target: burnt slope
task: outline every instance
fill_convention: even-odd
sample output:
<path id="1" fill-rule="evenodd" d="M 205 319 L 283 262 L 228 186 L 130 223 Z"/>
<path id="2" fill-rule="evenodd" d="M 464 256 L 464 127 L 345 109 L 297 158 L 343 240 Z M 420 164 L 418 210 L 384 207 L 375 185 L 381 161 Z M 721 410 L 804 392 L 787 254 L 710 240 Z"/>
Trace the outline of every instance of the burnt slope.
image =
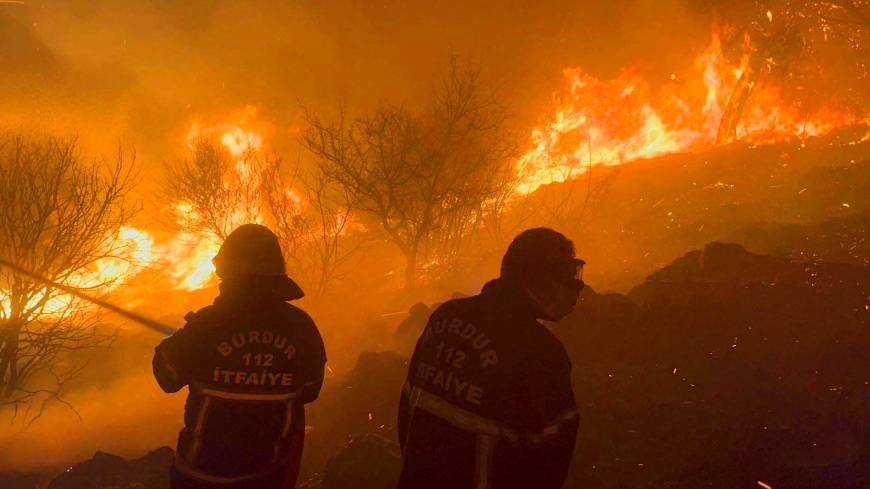
<path id="1" fill-rule="evenodd" d="M 560 202 L 560 195 L 571 194 L 574 199 L 585 197 L 587 188 L 593 188 L 593 194 L 583 212 L 567 213 L 556 221 L 541 219 L 530 224 L 545 224 L 567 231 L 577 244 L 579 252 L 588 263 L 589 282 L 604 290 L 626 291 L 653 271 L 666 265 L 690 249 L 697 249 L 712 241 L 738 240 L 749 237 L 740 233 L 753 226 L 780 232 L 779 226 L 818 226 L 821 222 L 855 218 L 870 211 L 870 140 L 859 142 L 866 135 L 867 127 L 855 127 L 819 138 L 758 146 L 738 143 L 699 153 L 672 155 L 610 167 L 594 167 L 591 181 L 582 176 L 571 182 L 543 187 L 530 198 L 544 207 Z M 818 255 L 819 260 L 842 261 L 842 254 L 831 246 L 821 246 L 816 252 L 836 251 L 831 255 Z M 775 246 L 769 245 L 759 251 L 781 251 Z M 866 220 L 855 225 L 866 225 Z"/>
<path id="2" fill-rule="evenodd" d="M 576 391 L 584 420 L 572 487 L 752 487 L 759 479 L 777 488 L 848 487 L 861 488 L 870 481 L 870 422 L 870 390 L 868 386 L 866 353 L 870 348 L 870 314 L 866 300 L 870 293 L 870 268 L 843 264 L 793 262 L 776 257 L 753 254 L 735 244 L 711 243 L 702 250 L 690 252 L 651 276 L 626 296 L 586 293 L 578 310 L 557 328 L 575 360 Z"/>

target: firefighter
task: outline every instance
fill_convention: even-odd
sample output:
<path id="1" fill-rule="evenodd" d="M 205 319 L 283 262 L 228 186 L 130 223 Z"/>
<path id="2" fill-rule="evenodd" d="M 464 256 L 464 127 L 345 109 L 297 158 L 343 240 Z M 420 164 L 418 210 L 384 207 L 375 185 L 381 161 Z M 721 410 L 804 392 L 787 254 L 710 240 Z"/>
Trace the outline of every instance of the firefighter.
<path id="1" fill-rule="evenodd" d="M 175 460 L 170 475 L 172 488 L 293 488 L 299 471 L 305 428 L 304 405 L 318 398 L 322 384 L 326 357 L 323 343 L 314 321 L 303 311 L 287 302 L 303 297 L 302 289 L 285 274 L 285 265 L 277 238 L 268 228 L 248 223 L 233 231 L 226 239 L 214 260 L 221 290 L 213 304 L 186 316 L 186 326 L 158 344 L 153 361 L 153 372 L 160 386 L 166 392 L 176 392 L 186 385 L 189 389 L 185 410 L 184 427 L 179 436 Z"/>
<path id="2" fill-rule="evenodd" d="M 433 313 L 413 353 L 399 408 L 399 434 L 404 459 L 399 485 L 400 489 L 453 488 L 457 489 L 560 488 L 564 482 L 573 452 L 579 420 L 570 379 L 571 362 L 561 342 L 538 320 L 558 321 L 572 311 L 584 286 L 582 279 L 583 261 L 576 258 L 573 243 L 563 235 L 546 227 L 523 231 L 513 240 L 502 260 L 500 277 L 485 284 L 480 295 L 446 302 Z"/>

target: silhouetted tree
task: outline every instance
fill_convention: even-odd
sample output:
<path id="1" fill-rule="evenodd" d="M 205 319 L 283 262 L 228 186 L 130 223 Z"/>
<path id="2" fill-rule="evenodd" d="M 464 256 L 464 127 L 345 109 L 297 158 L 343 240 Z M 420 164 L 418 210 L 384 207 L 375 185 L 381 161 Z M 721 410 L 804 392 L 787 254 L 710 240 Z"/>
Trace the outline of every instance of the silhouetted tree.
<path id="1" fill-rule="evenodd" d="M 281 160 L 277 156 L 251 149 L 236 157 L 216 139 L 202 138 L 195 141 L 187 155 L 167 167 L 166 189 L 169 197 L 179 202 L 182 223 L 187 230 L 201 234 L 210 233 L 222 241 L 234 228 L 245 223 L 262 221 L 266 203 L 264 192 L 272 177 L 280 172 Z"/>
<path id="2" fill-rule="evenodd" d="M 120 149 L 113 161 L 91 164 L 81 155 L 75 139 L 2 134 L 0 138 L 0 256 L 56 282 L 97 294 L 120 277 L 104 277 L 95 273 L 102 260 L 116 259 L 123 254 L 123 244 L 118 239 L 120 228 L 130 216 L 131 209 L 124 203 L 131 184 L 131 166 Z M 115 335 L 102 333 L 97 329 L 99 319 L 93 309 L 53 288 L 0 266 L 0 405 L 12 406 L 16 417 L 23 408 L 25 420 L 37 418 L 51 400 L 62 402 L 63 385 L 80 371 L 82 366 L 69 361 L 67 354 L 72 351 L 108 345 Z M 29 409 L 38 406 L 34 415 Z"/>
<path id="3" fill-rule="evenodd" d="M 302 136 L 302 144 L 317 157 L 321 172 L 340 186 L 351 197 L 355 208 L 376 219 L 386 237 L 397 246 L 405 258 L 405 284 L 409 289 L 415 284 L 421 259 L 448 260 L 459 249 L 459 245 L 481 221 L 484 214 L 493 211 L 492 204 L 509 180 L 503 176 L 511 170 L 514 139 L 506 136 L 506 110 L 491 91 L 486 90 L 481 81 L 479 67 L 460 64 L 454 59 L 435 90 L 430 105 L 419 111 L 383 102 L 372 114 L 352 119 L 342 109 L 336 121 L 324 121 L 318 114 L 307 113 L 307 127 Z"/>
<path id="4" fill-rule="evenodd" d="M 299 164 L 289 169 L 277 155 L 253 148 L 235 156 L 216 139 L 201 139 L 196 141 L 189 155 L 167 168 L 166 190 L 169 197 L 177 201 L 183 227 L 204 239 L 222 240 L 240 224 L 256 222 L 269 226 L 279 237 L 290 271 L 314 296 L 323 293 L 338 274 L 340 267 L 355 248 L 345 236 L 351 213 L 346 196 L 318 172 L 300 177 Z"/>

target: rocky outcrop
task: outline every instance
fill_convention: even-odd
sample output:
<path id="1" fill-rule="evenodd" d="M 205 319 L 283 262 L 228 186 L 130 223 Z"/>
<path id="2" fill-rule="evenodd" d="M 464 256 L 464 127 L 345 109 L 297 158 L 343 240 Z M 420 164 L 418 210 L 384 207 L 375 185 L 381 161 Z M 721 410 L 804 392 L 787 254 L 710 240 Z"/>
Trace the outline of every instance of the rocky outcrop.
<path id="1" fill-rule="evenodd" d="M 401 467 L 401 454 L 398 444 L 389 437 L 374 433 L 370 433 L 352 441 L 337 455 L 330 460 L 325 469 L 321 489 L 343 489 L 347 488 L 366 489 L 392 489 L 396 487 Z"/>
<path id="2" fill-rule="evenodd" d="M 821 262 L 800 262 L 749 252 L 737 244 L 711 243 L 701 250 L 690 252 L 649 277 L 626 296 L 584 293 L 577 311 L 554 329 L 568 347 L 575 364 L 575 388 L 584 420 L 573 478 L 566 487 L 753 487 L 758 480 L 777 488 L 861 488 L 870 483 L 870 428 L 866 421 L 870 406 L 866 354 L 870 349 L 870 269 L 863 266 Z"/>
<path id="3" fill-rule="evenodd" d="M 304 454 L 302 480 L 317 476 L 313 472 L 321 473 L 328 462 L 340 451 L 356 446 L 347 456 L 355 461 L 354 451 L 361 446 L 368 447 L 374 440 L 361 441 L 370 435 L 396 443 L 395 423 L 401 389 L 407 373 L 407 358 L 392 352 L 363 352 L 359 357 L 355 368 L 349 372 L 343 381 L 325 391 L 318 401 L 309 406 L 307 421 L 309 427 Z"/>
<path id="4" fill-rule="evenodd" d="M 102 452 L 97 452 L 92 459 L 69 468 L 50 483 L 47 489 L 167 489 L 169 485 L 169 471 L 174 455 L 173 449 L 167 447 L 163 447 L 148 453 L 139 459 L 127 460 L 120 457 Z"/>

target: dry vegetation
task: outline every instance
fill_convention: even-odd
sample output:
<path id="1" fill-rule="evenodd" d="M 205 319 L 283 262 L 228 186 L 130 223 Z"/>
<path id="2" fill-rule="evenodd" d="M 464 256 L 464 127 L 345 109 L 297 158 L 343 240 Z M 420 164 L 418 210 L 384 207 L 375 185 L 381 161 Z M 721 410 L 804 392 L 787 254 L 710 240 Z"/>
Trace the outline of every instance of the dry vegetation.
<path id="1" fill-rule="evenodd" d="M 117 277 L 103 277 L 93 273 L 99 260 L 123 258 L 124 250 L 114 239 L 130 216 L 131 209 L 125 200 L 132 184 L 131 161 L 120 150 L 111 162 L 90 162 L 82 155 L 74 139 L 4 133 L 0 138 L 0 256 L 52 280 L 84 290 L 99 292 L 116 281 Z M 69 362 L 68 354 L 73 351 L 110 345 L 114 335 L 99 330 L 100 317 L 76 299 L 6 268 L 0 267 L 0 404 L 12 407 L 13 417 L 22 414 L 26 422 L 31 422 L 40 416 L 50 401 L 64 402 L 62 395 L 67 383 L 79 373 L 82 366 Z"/>

